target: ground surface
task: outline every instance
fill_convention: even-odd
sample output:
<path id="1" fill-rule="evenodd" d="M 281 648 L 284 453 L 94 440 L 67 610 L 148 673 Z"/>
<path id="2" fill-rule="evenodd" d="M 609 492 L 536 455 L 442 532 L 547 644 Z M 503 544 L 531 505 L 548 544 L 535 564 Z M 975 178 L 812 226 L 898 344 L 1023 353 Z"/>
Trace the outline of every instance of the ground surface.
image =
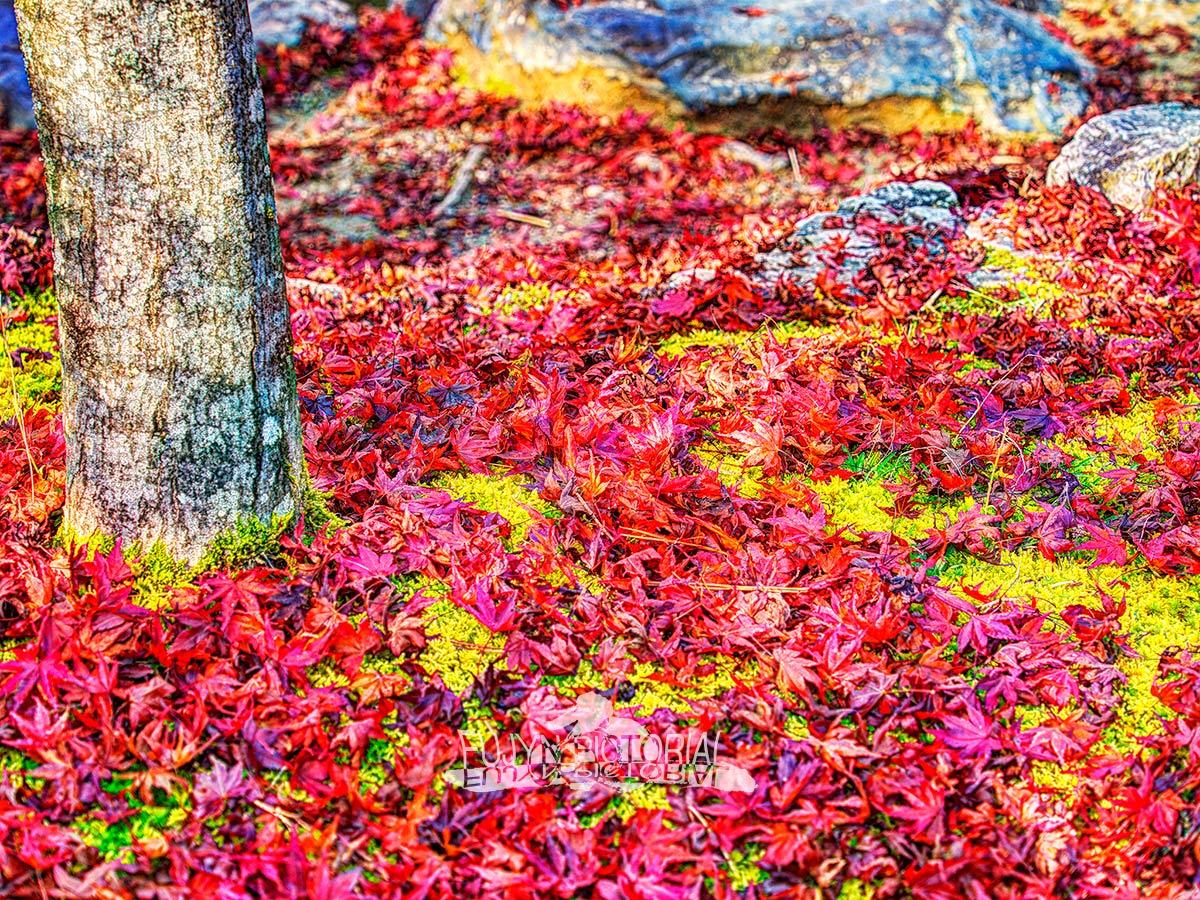
<path id="1" fill-rule="evenodd" d="M 767 153 L 795 150 L 795 164 L 763 173 L 732 156 L 721 138 L 660 130 L 643 119 L 606 120 L 566 106 L 534 108 L 465 88 L 449 53 L 421 46 L 405 21 L 369 15 L 354 42 L 330 36 L 266 60 L 308 460 L 327 509 L 282 538 L 248 529 L 193 573 L 146 552 L 67 555 L 53 545 L 64 475 L 40 167 L 31 138 L 4 137 L 0 277 L 8 291 L 0 410 L 0 884 L 7 895 L 569 897 L 1192 896 L 1200 866 L 1200 662 L 1187 652 L 1200 631 L 1199 229 L 1194 194 L 1166 196 L 1141 220 L 1084 191 L 1042 186 L 1050 145 L 1004 145 L 969 130 L 952 136 L 756 133 L 746 140 Z M 533 733 L 592 689 L 655 732 L 718 734 L 723 758 L 752 773 L 753 792 L 564 786 L 474 794 L 447 785 L 447 772 L 461 763 L 460 730 Z M 871 226 L 882 249 L 853 285 L 840 280 L 836 251 L 819 281 L 756 292 L 742 274 L 806 212 L 893 178 L 940 177 L 959 190 L 968 224 L 939 259 L 882 222 Z M 1114 63 L 1097 106 L 1188 92 L 1171 34 L 1091 19 L 1088 52 Z M 458 208 L 432 220 L 470 146 L 486 148 Z M 718 275 L 668 290 L 670 275 L 695 267 Z"/>

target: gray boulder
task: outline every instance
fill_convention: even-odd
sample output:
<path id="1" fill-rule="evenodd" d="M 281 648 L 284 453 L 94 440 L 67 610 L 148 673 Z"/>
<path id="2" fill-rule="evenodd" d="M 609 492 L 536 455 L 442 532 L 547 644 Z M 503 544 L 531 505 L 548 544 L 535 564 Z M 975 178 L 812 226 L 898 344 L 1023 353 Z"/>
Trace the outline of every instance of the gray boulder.
<path id="1" fill-rule="evenodd" d="M 0 0 L 0 125 L 6 124 L 11 128 L 33 128 L 33 119 L 29 88 L 22 56 L 20 50 L 13 4 L 13 0 Z"/>
<path id="2" fill-rule="evenodd" d="M 1087 94 L 1081 85 L 1088 68 L 1071 49 L 1050 35 L 1033 15 L 987 0 L 761 0 L 602 0 L 562 9 L 551 0 L 439 0 L 427 20 L 426 35 L 437 40 L 464 33 L 483 52 L 499 50 L 530 70 L 568 71 L 581 62 L 601 66 L 662 90 L 695 110 L 749 103 L 763 98 L 797 96 L 816 104 L 855 107 L 886 98 L 925 98 L 939 101 L 948 109 L 979 114 L 987 126 L 1019 132 L 1059 132 L 1086 108 Z"/>
<path id="3" fill-rule="evenodd" d="M 1050 185 L 1061 185 L 1071 182 L 1094 188 L 1116 203 L 1131 209 L 1142 209 L 1158 186 L 1177 187 L 1196 182 L 1200 176 L 1200 108 L 1176 103 L 1165 103 L 1127 108 L 1096 117 L 1085 124 L 1051 164 L 1046 175 Z"/>
<path id="4" fill-rule="evenodd" d="M 1057 0 L 999 0 L 1005 5 L 1028 12 L 1052 16 L 1058 16 L 1062 11 L 1061 3 Z"/>
<path id="5" fill-rule="evenodd" d="M 249 4 L 253 28 L 257 42 L 263 46 L 287 45 L 292 47 L 300 41 L 309 23 L 326 25 L 345 30 L 356 28 L 357 18 L 352 7 L 342 0 L 250 0 Z"/>
<path id="6" fill-rule="evenodd" d="M 834 211 L 813 214 L 801 220 L 790 235 L 776 249 L 757 255 L 752 281 L 768 288 L 785 276 L 795 283 L 810 283 L 826 268 L 831 248 L 841 246 L 837 276 L 842 285 L 851 285 L 856 275 L 870 264 L 881 248 L 872 228 L 862 227 L 867 220 L 881 221 L 899 226 L 909 247 L 925 246 L 935 258 L 944 253 L 949 239 L 960 232 L 962 222 L 958 212 L 959 200 L 953 189 L 940 182 L 923 180 L 912 182 L 892 182 L 865 194 L 846 199 Z"/>
<path id="7" fill-rule="evenodd" d="M 791 234 L 771 250 L 757 254 L 751 264 L 732 273 L 744 279 L 761 298 L 774 296 L 783 283 L 801 288 L 814 286 L 822 275 L 831 276 L 845 298 L 856 304 L 872 300 L 856 282 L 857 276 L 889 251 L 905 250 L 924 249 L 928 266 L 939 266 L 953 239 L 965 231 L 956 193 L 944 183 L 927 181 L 895 182 L 842 202 L 834 211 L 809 215 L 797 223 Z M 645 291 L 654 313 L 688 319 L 696 310 L 689 296 L 700 286 L 714 281 L 723 273 L 711 268 L 687 268 L 673 274 L 660 285 Z M 894 243 L 898 237 L 904 246 Z"/>

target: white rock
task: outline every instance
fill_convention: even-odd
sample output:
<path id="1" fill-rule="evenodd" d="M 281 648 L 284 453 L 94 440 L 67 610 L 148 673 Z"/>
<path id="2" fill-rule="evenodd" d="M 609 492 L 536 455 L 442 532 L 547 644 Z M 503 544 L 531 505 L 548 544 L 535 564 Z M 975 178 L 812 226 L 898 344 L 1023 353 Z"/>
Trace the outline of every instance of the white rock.
<path id="1" fill-rule="evenodd" d="M 1046 181 L 1053 186 L 1072 182 L 1094 188 L 1116 203 L 1131 209 L 1144 208 L 1157 186 L 1179 187 L 1196 182 L 1200 173 L 1200 108 L 1176 103 L 1166 103 L 1125 108 L 1094 118 L 1084 125 L 1050 165 Z"/>

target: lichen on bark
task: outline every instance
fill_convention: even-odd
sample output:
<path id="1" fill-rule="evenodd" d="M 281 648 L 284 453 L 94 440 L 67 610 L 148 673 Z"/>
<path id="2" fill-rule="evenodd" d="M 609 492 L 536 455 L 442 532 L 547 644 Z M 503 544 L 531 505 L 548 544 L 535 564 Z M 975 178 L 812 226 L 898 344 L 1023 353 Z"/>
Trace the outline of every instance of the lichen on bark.
<path id="1" fill-rule="evenodd" d="M 248 516 L 265 521 L 299 512 L 305 483 L 288 310 L 267 149 L 265 115 L 246 0 L 18 0 L 17 12 L 46 165 L 62 346 L 64 423 L 67 433 L 66 526 L 77 535 L 97 531 L 148 546 L 161 542 L 175 557 L 195 563 L 212 539 Z"/>

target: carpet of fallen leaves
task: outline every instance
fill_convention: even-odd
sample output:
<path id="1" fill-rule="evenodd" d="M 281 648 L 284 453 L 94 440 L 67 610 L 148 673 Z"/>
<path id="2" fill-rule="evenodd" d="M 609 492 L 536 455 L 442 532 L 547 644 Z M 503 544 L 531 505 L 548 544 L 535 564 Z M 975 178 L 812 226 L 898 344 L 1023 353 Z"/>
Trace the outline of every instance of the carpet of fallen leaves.
<path id="1" fill-rule="evenodd" d="M 955 136 L 755 133 L 746 142 L 788 163 L 759 172 L 720 137 L 664 131 L 633 115 L 611 122 L 563 104 L 534 109 L 462 88 L 449 53 L 423 45 L 404 18 L 367 12 L 357 37 L 321 33 L 262 62 L 276 121 L 273 143 L 309 468 L 328 509 L 277 539 L 233 541 L 221 566 L 185 573 L 147 551 L 65 552 L 54 545 L 65 476 L 40 163 L 30 136 L 0 138 L 0 261 L 6 305 L 0 466 L 0 892 L 6 896 L 271 897 L 1186 897 L 1200 880 L 1200 614 L 1200 226 L 1194 193 L 1164 195 L 1139 218 L 1082 189 L 1046 189 L 1041 176 L 1053 145 L 1004 145 L 970 130 Z M 446 786 L 464 728 L 533 734 L 590 689 L 654 730 L 715 732 L 724 756 L 752 773 L 756 790 L 557 788 L 474 794 Z M 880 253 L 850 284 L 839 280 L 837 252 L 818 283 L 756 288 L 741 273 L 806 213 L 887 180 L 941 178 L 960 192 L 967 222 L 936 261 L 900 228 L 877 225 Z M 471 147 L 482 147 L 460 203 L 434 216 Z M 665 290 L 671 274 L 699 267 L 716 277 Z"/>

